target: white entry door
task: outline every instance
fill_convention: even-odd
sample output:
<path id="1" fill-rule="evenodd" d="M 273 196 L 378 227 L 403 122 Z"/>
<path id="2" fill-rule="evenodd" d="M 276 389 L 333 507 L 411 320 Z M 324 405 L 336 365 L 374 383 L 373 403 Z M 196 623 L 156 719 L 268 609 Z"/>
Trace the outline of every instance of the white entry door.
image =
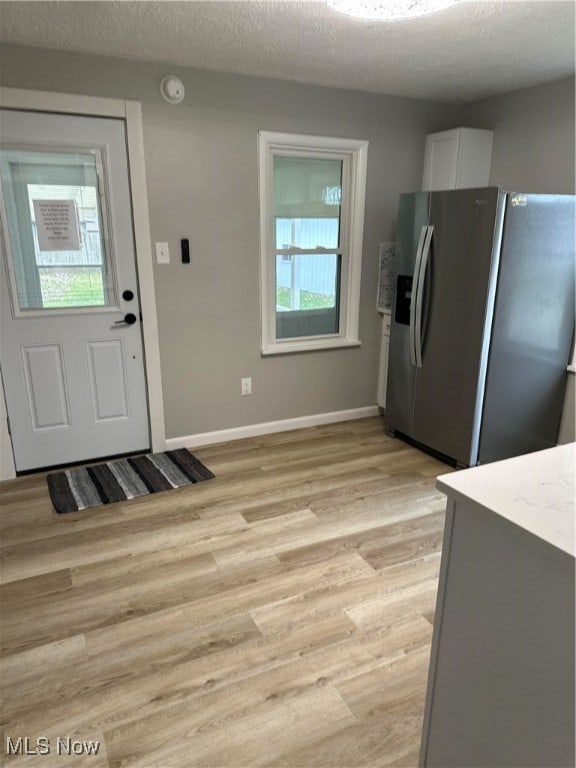
<path id="1" fill-rule="evenodd" d="M 127 161 L 125 127 L 123 120 L 0 110 L 0 158 L 2 245 L 0 361 L 17 472 L 148 449 L 150 444 L 148 412 Z"/>

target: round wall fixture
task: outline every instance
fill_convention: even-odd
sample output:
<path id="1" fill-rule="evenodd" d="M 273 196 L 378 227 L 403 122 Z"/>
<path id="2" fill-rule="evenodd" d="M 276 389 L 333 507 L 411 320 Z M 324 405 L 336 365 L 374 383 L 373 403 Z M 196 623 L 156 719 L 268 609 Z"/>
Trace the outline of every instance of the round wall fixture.
<path id="1" fill-rule="evenodd" d="M 184 86 L 181 80 L 175 76 L 171 75 L 167 75 L 162 80 L 160 86 L 161 93 L 165 100 L 174 104 L 181 102 L 184 98 L 185 92 Z"/>

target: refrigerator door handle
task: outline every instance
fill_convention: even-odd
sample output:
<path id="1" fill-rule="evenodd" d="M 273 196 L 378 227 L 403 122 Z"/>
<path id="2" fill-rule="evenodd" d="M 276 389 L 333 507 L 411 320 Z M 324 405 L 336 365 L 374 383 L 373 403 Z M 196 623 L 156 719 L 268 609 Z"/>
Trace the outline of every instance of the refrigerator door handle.
<path id="1" fill-rule="evenodd" d="M 423 225 L 421 231 L 420 237 L 417 249 L 413 276 L 410 309 L 409 337 L 410 357 L 410 361 L 413 366 L 417 365 L 416 356 L 416 338 L 415 334 L 416 316 L 416 301 L 418 282 L 423 250 L 426 236 L 429 226 Z"/>
<path id="2" fill-rule="evenodd" d="M 421 254 L 419 273 L 417 283 L 415 304 L 414 341 L 415 363 L 418 368 L 422 368 L 422 331 L 423 297 L 426 271 L 428 264 L 430 255 L 432 238 L 434 230 L 434 226 L 430 225 L 426 229 L 425 239 Z"/>

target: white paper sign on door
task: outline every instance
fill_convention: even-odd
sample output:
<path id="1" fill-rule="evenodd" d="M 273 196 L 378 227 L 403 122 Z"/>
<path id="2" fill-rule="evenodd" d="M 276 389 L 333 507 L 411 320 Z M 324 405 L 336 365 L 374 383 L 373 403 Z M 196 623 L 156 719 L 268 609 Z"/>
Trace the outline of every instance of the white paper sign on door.
<path id="1" fill-rule="evenodd" d="M 81 237 L 77 207 L 75 200 L 61 200 L 42 199 L 33 201 L 40 251 L 70 251 L 81 250 Z"/>

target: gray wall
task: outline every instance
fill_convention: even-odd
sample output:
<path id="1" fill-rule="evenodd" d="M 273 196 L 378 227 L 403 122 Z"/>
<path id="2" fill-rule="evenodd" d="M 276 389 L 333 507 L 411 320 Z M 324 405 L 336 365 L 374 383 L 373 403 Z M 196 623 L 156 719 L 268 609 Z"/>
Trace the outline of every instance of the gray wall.
<path id="1" fill-rule="evenodd" d="M 378 243 L 394 239 L 397 193 L 421 188 L 424 138 L 427 133 L 461 125 L 495 130 L 491 183 L 519 191 L 574 192 L 574 79 L 569 79 L 484 100 L 458 108 L 417 101 L 114 59 L 2 45 L 0 79 L 2 85 L 135 99 L 142 101 L 152 241 L 169 241 L 172 264 L 154 266 L 166 418 L 167 437 L 172 437 L 318 413 L 369 406 L 375 404 L 380 324 L 375 307 Z M 256 138 L 258 129 L 353 137 L 370 140 L 366 206 L 359 348 L 262 358 L 259 353 L 259 254 Z M 176 73 L 186 84 L 186 99 L 175 107 L 161 100 L 158 88 L 162 75 Z M 192 265 L 179 265 L 179 239 L 190 237 Z M 240 377 L 253 376 L 254 395 L 240 397 Z"/>
<path id="2" fill-rule="evenodd" d="M 167 432 L 168 438 L 281 419 L 375 405 L 380 324 L 375 308 L 379 242 L 394 239 L 397 193 L 421 188 L 424 135 L 456 125 L 457 108 L 424 102 L 144 63 L 2 45 L 1 83 L 8 86 L 136 99 L 142 102 L 152 241 L 169 241 L 172 263 L 154 266 Z M 259 129 L 360 138 L 370 141 L 361 297 L 360 348 L 261 358 L 259 351 L 259 221 L 257 171 L 257 133 Z M 173 107 L 161 99 L 158 82 L 168 72 L 181 77 L 187 90 L 184 103 Z M 190 237 L 191 266 L 179 265 L 179 238 Z M 240 396 L 240 377 L 253 376 L 253 396 Z"/>
<path id="3" fill-rule="evenodd" d="M 478 128 L 488 128 L 495 130 L 490 183 L 511 190 L 526 192 L 555 193 L 575 193 L 575 78 L 567 78 L 550 84 L 524 89 L 508 94 L 472 103 L 460 108 L 459 121 L 461 125 Z"/>

